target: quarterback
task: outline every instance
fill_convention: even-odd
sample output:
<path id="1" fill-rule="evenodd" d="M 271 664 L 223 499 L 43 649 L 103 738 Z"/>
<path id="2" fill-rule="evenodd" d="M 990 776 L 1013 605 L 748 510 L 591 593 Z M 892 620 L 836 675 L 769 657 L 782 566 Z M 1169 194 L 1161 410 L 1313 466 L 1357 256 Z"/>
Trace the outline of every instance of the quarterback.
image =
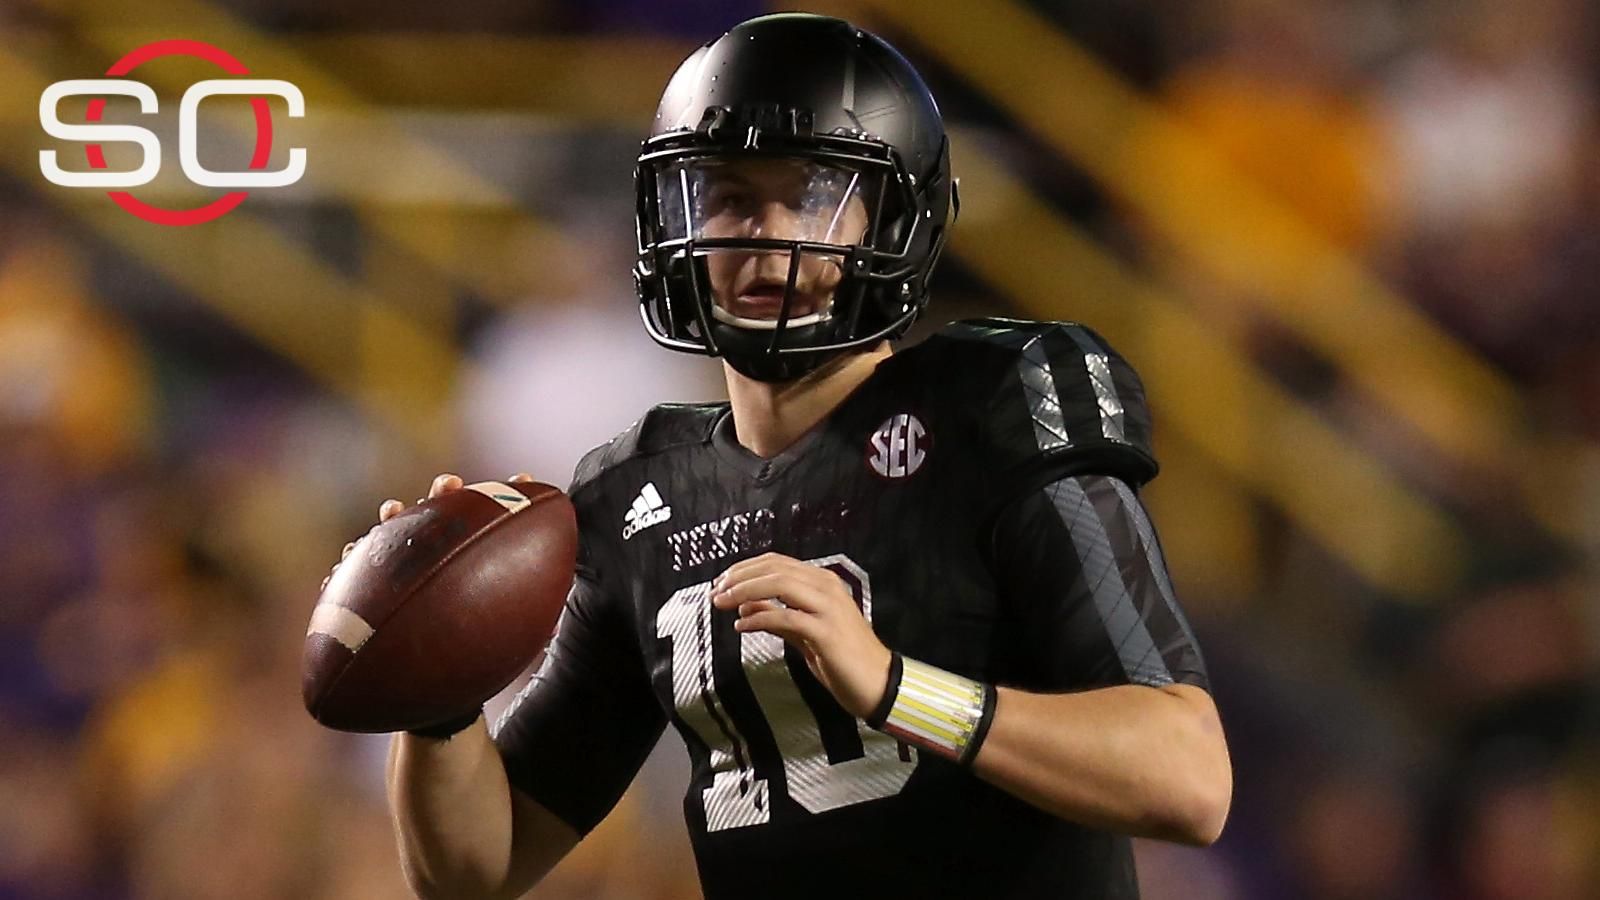
<path id="1" fill-rule="evenodd" d="M 425 898 L 514 898 L 528 889 L 609 813 L 669 724 L 685 741 L 694 765 L 683 807 L 707 898 L 792 897 L 1137 898 L 1130 835 L 1205 845 L 1218 838 L 1231 803 L 1231 765 L 1200 650 L 1177 601 L 1140 488 L 1157 474 L 1143 389 L 1134 369 L 1090 329 L 1076 324 L 986 319 L 954 323 L 913 348 L 890 350 L 928 304 L 929 280 L 958 204 L 942 118 L 920 75 L 886 42 L 841 20 L 787 13 L 747 21 L 690 55 L 669 82 L 636 167 L 638 253 L 635 274 L 644 328 L 665 348 L 721 358 L 729 402 L 659 406 L 581 461 L 570 489 L 582 536 L 577 579 L 541 667 L 492 729 L 479 710 L 393 740 L 388 789 L 408 882 Z M 441 475 L 431 492 L 459 489 L 460 478 Z"/>

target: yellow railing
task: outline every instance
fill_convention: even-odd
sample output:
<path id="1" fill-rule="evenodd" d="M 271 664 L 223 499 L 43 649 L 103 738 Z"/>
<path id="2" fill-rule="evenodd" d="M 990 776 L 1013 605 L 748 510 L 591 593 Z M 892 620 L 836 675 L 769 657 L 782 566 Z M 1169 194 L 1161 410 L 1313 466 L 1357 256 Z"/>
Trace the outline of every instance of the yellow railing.
<path id="1" fill-rule="evenodd" d="M 146 225 L 106 205 L 81 206 L 65 193 L 50 196 L 118 246 L 140 257 L 268 347 L 272 347 L 409 439 L 419 452 L 441 463 L 448 457 L 455 429 L 448 409 L 459 368 L 466 364 L 453 344 L 457 282 L 504 306 L 530 291 L 494 249 L 511 245 L 537 249 L 543 258 L 580 253 L 562 233 L 528 213 L 509 192 L 398 127 L 390 110 L 368 102 L 366 96 L 392 86 L 399 72 L 427 72 L 426 82 L 438 86 L 496 85 L 485 66 L 516 64 L 508 92 L 570 102 L 578 97 L 559 73 L 594 71 L 597 59 L 623 57 L 669 71 L 684 52 L 653 41 L 603 49 L 568 41 L 535 48 L 483 38 L 404 39 L 399 47 L 379 36 L 316 37 L 288 42 L 265 33 L 218 7 L 196 0 L 44 0 L 73 24 L 72 43 L 84 46 L 85 70 L 47 74 L 21 54 L 27 40 L 10 41 L 20 53 L 6 57 L 8 98 L 22 107 L 10 110 L 11 135 L 39 136 L 32 104 L 49 79 L 94 76 L 113 59 L 150 41 L 175 37 L 202 39 L 224 48 L 262 74 L 291 81 L 307 95 L 309 106 L 358 122 L 367 145 L 384 158 L 404 157 L 410 169 L 450 196 L 474 200 L 477 211 L 377 209 L 366 196 L 337 189 L 360 177 L 327 177 L 327 173 L 372 166 L 372 157 L 349 159 L 319 157 L 306 178 L 323 193 L 342 198 L 367 234 L 383 242 L 365 250 L 369 263 L 388 257 L 404 275 L 385 279 L 386 264 L 373 265 L 364 277 L 346 276 L 245 209 L 183 235 Z M 183 70 L 154 63 L 138 71 L 138 78 L 171 94 L 187 88 Z M 27 184 L 39 176 L 26 140 L 4 162 Z M 616 103 L 575 104 L 565 112 L 616 115 Z M 39 47 L 35 57 L 59 63 L 70 47 Z M 642 123 L 646 106 L 627 113 Z M 359 89 L 340 75 L 355 75 Z M 229 127 L 226 118 L 207 125 Z"/>
<path id="2" fill-rule="evenodd" d="M 510 193 L 394 124 L 394 118 L 297 49 L 297 43 L 263 32 L 219 7 L 196 0 L 43 0 L 71 18 L 75 25 L 74 37 L 105 56 L 107 64 L 132 48 L 157 39 L 188 37 L 217 44 L 265 76 L 291 81 L 305 94 L 309 109 L 339 110 L 341 115 L 359 119 L 372 155 L 354 159 L 321 158 L 307 170 L 307 182 L 349 203 L 363 228 L 405 250 L 439 274 L 464 282 L 491 300 L 509 301 L 508 287 L 496 268 L 461 264 L 460 256 L 448 252 L 454 242 L 439 239 L 439 229 L 414 218 L 376 214 L 362 196 L 345 193 L 339 188 L 354 178 L 318 180 L 333 170 L 372 167 L 374 158 L 403 157 L 418 175 L 447 184 L 450 193 L 520 212 L 517 223 L 531 240 L 555 246 L 566 241 L 561 232 L 522 211 Z M 158 89 L 178 94 L 189 84 L 173 80 L 172 70 L 153 63 L 138 76 Z M 448 310 L 451 295 L 447 282 L 414 284 L 413 291 L 427 291 Z"/>
<path id="3" fill-rule="evenodd" d="M 1146 382 L 1159 423 L 1173 428 L 1227 473 L 1265 499 L 1369 581 L 1406 598 L 1425 599 L 1454 584 L 1462 572 L 1463 540 L 1446 514 L 1395 477 L 1233 349 L 1209 325 L 1162 286 L 1129 272 L 1085 233 L 1046 206 L 973 140 L 960 138 L 952 150 L 963 174 L 966 206 L 949 246 L 968 268 L 1004 292 L 1024 311 L 1039 318 L 1077 317 L 1095 326 L 1137 364 Z"/>
<path id="4" fill-rule="evenodd" d="M 1526 507 L 1552 532 L 1575 538 L 1578 523 L 1554 498 L 1548 465 L 1529 465 L 1530 454 L 1559 458 L 1551 449 L 1529 445 L 1518 393 L 1501 374 L 1443 331 L 1349 255 L 1323 237 L 1262 188 L 1240 174 L 1156 104 L 1138 93 L 1049 22 L 1014 0 L 972 0 L 958 4 L 907 3 L 896 0 L 824 0 L 828 8 L 891 25 L 966 80 L 1042 142 L 1082 168 L 1153 227 L 1193 265 L 1231 288 L 1224 299 L 1255 306 L 1337 364 L 1343 376 L 1383 408 L 1395 423 L 1418 434 L 1466 471 L 1515 480 Z"/>
<path id="5" fill-rule="evenodd" d="M 309 249 L 289 239 L 244 206 L 209 224 L 177 230 L 146 223 L 117 208 L 100 192 L 52 189 L 39 192 L 57 207 L 107 241 L 144 262 L 267 347 L 279 353 L 340 394 L 352 398 L 390 432 L 406 441 L 425 460 L 438 463 L 448 456 L 455 430 L 447 417 L 458 357 L 449 340 L 401 315 L 361 281 L 341 275 Z M 47 73 L 13 36 L 0 47 L 0 82 L 8 86 L 0 95 L 0 162 L 21 184 L 39 183 L 38 152 L 43 136 L 38 127 L 38 97 L 56 75 Z"/>

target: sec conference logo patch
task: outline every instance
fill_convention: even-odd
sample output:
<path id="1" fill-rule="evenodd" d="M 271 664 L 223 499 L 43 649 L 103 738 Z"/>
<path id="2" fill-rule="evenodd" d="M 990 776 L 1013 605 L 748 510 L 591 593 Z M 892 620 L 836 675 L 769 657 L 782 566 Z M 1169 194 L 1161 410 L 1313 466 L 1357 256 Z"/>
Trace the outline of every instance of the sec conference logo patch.
<path id="1" fill-rule="evenodd" d="M 873 471 L 882 477 L 898 479 L 912 475 L 921 467 L 931 446 L 931 437 L 924 426 L 913 414 L 898 414 L 888 419 L 870 436 L 868 462 Z"/>

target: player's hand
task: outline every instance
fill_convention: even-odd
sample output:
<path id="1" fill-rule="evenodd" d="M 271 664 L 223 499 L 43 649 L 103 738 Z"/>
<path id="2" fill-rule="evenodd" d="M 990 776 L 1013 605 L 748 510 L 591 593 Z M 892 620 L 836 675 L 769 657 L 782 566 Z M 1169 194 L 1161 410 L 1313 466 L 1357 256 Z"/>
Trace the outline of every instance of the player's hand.
<path id="1" fill-rule="evenodd" d="M 801 650 L 811 671 L 849 713 L 864 719 L 875 709 L 885 693 L 892 655 L 875 634 L 844 582 L 834 572 L 774 552 L 734 564 L 713 582 L 711 600 L 718 609 L 738 609 L 737 631 L 762 631 L 776 635 Z"/>
<path id="2" fill-rule="evenodd" d="M 418 503 L 464 487 L 464 481 L 456 474 L 444 473 L 435 477 L 430 486 L 427 497 L 418 499 Z M 384 501 L 379 505 L 378 518 L 380 524 L 387 521 L 402 512 L 407 507 L 400 500 L 391 498 Z M 328 575 L 323 579 L 319 590 L 325 590 L 339 564 L 347 558 L 357 544 L 354 540 L 344 545 L 340 557 L 340 561 L 333 566 Z M 533 477 L 526 473 L 518 473 L 507 480 L 513 482 L 526 482 L 533 481 Z"/>

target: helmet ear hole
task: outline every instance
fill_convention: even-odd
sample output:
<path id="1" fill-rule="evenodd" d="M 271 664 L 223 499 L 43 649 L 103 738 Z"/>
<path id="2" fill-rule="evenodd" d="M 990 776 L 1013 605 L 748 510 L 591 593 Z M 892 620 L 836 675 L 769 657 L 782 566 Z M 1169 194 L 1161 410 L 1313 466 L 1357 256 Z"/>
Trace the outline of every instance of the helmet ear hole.
<path id="1" fill-rule="evenodd" d="M 898 197 L 891 194 L 885 197 L 879 217 L 878 232 L 872 236 L 872 247 L 890 252 L 896 252 L 900 250 L 905 239 L 906 222 L 905 207 Z"/>

